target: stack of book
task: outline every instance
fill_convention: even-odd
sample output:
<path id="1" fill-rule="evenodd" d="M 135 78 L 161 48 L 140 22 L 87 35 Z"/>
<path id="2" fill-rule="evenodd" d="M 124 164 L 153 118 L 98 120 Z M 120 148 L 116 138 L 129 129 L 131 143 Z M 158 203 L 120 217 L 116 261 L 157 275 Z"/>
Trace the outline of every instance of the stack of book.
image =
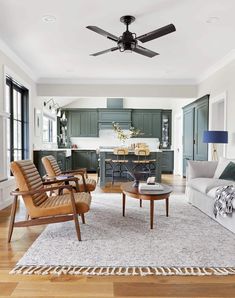
<path id="1" fill-rule="evenodd" d="M 139 185 L 139 189 L 140 193 L 142 191 L 160 191 L 164 190 L 164 188 L 161 184 L 157 183 L 153 184 L 141 183 Z"/>

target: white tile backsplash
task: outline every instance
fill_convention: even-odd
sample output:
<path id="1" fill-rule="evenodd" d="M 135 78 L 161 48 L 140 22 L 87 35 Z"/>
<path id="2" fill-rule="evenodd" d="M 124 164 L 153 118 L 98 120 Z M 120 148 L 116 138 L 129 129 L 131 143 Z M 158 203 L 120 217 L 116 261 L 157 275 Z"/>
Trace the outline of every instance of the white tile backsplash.
<path id="1" fill-rule="evenodd" d="M 94 150 L 100 147 L 101 146 L 120 146 L 121 144 L 120 139 L 119 141 L 117 137 L 113 130 L 100 130 L 99 134 L 100 136 L 95 138 L 91 137 L 87 137 L 83 138 L 81 137 L 77 138 L 73 137 L 71 138 L 71 142 L 72 144 L 76 144 L 78 147 L 78 149 L 89 149 Z M 157 138 L 131 138 L 126 141 L 126 145 L 129 146 L 133 143 L 145 143 L 149 145 L 150 149 L 154 149 L 152 150 L 158 149 L 158 144 L 159 142 Z"/>

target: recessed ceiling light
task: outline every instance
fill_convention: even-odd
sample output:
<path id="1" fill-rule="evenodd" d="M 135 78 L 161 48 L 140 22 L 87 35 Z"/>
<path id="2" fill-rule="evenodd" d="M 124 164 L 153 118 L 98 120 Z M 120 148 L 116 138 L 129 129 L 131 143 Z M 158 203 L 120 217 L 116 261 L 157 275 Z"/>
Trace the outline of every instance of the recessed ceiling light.
<path id="1" fill-rule="evenodd" d="M 53 15 L 46 15 L 42 17 L 42 20 L 47 23 L 54 23 L 56 21 L 56 17 Z"/>
<path id="2" fill-rule="evenodd" d="M 206 22 L 209 23 L 215 23 L 219 21 L 219 17 L 213 16 L 211 17 L 209 17 Z"/>

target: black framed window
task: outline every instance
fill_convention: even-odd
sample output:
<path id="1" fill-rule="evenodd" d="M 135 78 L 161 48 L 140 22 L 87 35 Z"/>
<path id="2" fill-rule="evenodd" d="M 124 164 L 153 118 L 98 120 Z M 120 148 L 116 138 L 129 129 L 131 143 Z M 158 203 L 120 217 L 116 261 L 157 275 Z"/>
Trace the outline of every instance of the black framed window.
<path id="1" fill-rule="evenodd" d="M 29 117 L 28 94 L 28 90 L 24 87 L 19 84 L 11 78 L 7 77 L 6 82 L 6 95 L 5 106 L 6 110 L 10 115 L 7 120 L 7 156 L 9 162 L 16 160 L 28 159 L 29 154 L 29 123 L 28 119 Z"/>

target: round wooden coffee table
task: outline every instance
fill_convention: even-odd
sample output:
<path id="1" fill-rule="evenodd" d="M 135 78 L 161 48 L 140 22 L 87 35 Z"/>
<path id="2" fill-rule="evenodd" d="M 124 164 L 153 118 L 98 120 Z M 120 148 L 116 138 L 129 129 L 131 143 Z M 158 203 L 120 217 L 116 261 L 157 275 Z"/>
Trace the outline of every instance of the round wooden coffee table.
<path id="1" fill-rule="evenodd" d="M 172 187 L 168 185 L 162 184 L 164 188 L 164 190 L 154 191 L 144 191 L 140 193 L 138 190 L 138 187 L 133 187 L 133 182 L 129 182 L 125 183 L 122 183 L 121 186 L 122 194 L 122 198 L 123 216 L 125 216 L 125 211 L 126 195 L 136 199 L 140 199 L 140 207 L 142 207 L 142 200 L 149 200 L 150 202 L 150 228 L 153 229 L 154 208 L 154 201 L 157 200 L 166 200 L 166 215 L 168 218 L 169 210 L 169 198 L 170 194 L 172 191 Z"/>

